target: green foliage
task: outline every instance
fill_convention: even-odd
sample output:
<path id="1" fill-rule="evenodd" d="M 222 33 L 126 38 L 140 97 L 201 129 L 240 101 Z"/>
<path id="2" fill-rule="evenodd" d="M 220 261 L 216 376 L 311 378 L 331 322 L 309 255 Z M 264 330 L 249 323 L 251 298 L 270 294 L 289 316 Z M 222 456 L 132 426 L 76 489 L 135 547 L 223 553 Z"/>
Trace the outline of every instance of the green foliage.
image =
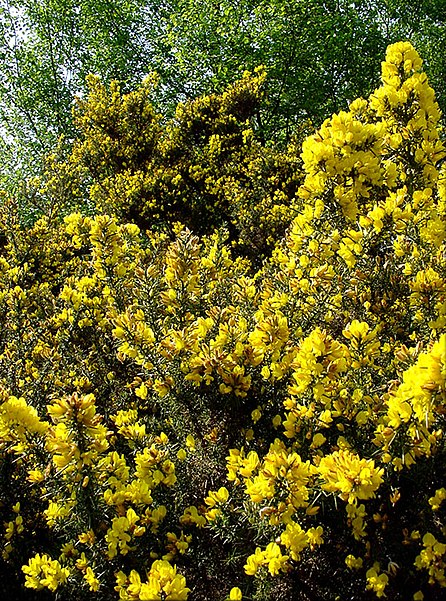
<path id="1" fill-rule="evenodd" d="M 75 97 L 87 95 L 86 76 L 94 72 L 107 86 L 113 80 L 119 80 L 125 93 L 137 87 L 148 73 L 156 71 L 162 80 L 155 97 L 157 110 L 172 118 L 178 103 L 202 95 L 220 93 L 247 69 L 252 72 L 260 65 L 265 65 L 269 75 L 265 102 L 255 111 L 253 127 L 261 141 L 274 140 L 286 145 L 301 122 L 310 119 L 317 125 L 329 114 L 345 108 L 352 98 L 368 95 L 378 83 L 379 64 L 387 44 L 398 39 L 410 39 L 426 58 L 426 69 L 435 86 L 440 106 L 445 107 L 444 77 L 445 67 L 442 46 L 445 18 L 442 2 L 422 2 L 415 5 L 395 0 L 337 1 L 246 0 L 236 3 L 225 0 L 220 2 L 180 0 L 166 2 L 137 0 L 84 1 L 80 3 L 50 0 L 14 0 L 0 3 L 0 119 L 5 147 L 2 154 L 7 183 L 42 171 L 41 157 L 52 148 L 61 134 L 71 141 L 75 135 L 71 112 Z"/>
<path id="2" fill-rule="evenodd" d="M 203 2 L 199 4 L 187 1 L 180 3 L 179 10 L 172 15 L 169 37 L 178 68 L 195 93 L 208 91 L 210 86 L 222 87 L 245 68 L 253 69 L 259 64 L 265 64 L 269 74 L 268 101 L 258 116 L 258 125 L 267 138 L 288 139 L 298 122 L 308 118 L 318 124 L 325 115 L 344 107 L 347 100 L 369 93 L 376 83 L 380 58 L 385 50 L 386 41 L 376 16 L 382 8 L 371 2 L 354 4 L 350 2 L 298 2 L 283 0 L 263 2 L 258 0 L 238 3 L 228 2 Z"/>
<path id="3" fill-rule="evenodd" d="M 18 167 L 27 175 L 39 173 L 41 169 L 39 158 L 50 150 L 60 134 L 72 138 L 74 131 L 71 113 L 75 95 L 80 94 L 85 90 L 85 81 L 88 73 L 96 73 L 108 82 L 115 79 L 133 83 L 141 81 L 154 61 L 153 49 L 161 32 L 156 29 L 161 22 L 157 17 L 166 9 L 153 3 L 147 12 L 145 3 L 138 0 L 115 0 L 106 3 L 90 0 L 80 3 L 61 1 L 13 0 L 0 6 L 1 104 L 1 122 L 8 144 L 12 146 L 15 155 L 11 159 L 14 174 Z"/>

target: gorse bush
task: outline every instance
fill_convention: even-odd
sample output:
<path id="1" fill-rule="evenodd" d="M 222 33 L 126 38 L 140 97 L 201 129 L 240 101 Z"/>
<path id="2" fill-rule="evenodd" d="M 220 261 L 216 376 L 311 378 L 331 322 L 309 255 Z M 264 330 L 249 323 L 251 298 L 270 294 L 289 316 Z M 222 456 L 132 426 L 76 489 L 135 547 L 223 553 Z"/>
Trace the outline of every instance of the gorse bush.
<path id="1" fill-rule="evenodd" d="M 57 160 L 57 154 L 48 164 L 48 176 L 32 182 L 33 197 L 36 188 L 48 198 L 48 192 L 60 196 L 61 183 L 65 188 L 64 203 L 71 199 L 72 206 L 79 202 L 85 207 L 85 193 L 95 212 L 111 212 L 122 219 L 136 223 L 142 228 L 159 229 L 172 233 L 172 224 L 179 221 L 198 234 L 210 234 L 218 227 L 225 226 L 230 235 L 230 241 L 252 258 L 269 251 L 276 240 L 282 236 L 290 222 L 290 203 L 297 190 L 301 174 L 296 167 L 300 161 L 296 143 L 290 143 L 285 152 L 265 145 L 253 131 L 253 121 L 262 101 L 266 71 L 261 67 L 253 74 L 245 73 L 242 79 L 221 94 L 201 97 L 178 105 L 173 119 L 165 119 L 155 111 L 151 98 L 157 85 L 156 76 L 149 76 L 137 90 L 123 95 L 117 82 L 113 82 L 108 90 L 94 75 L 88 78 L 89 94 L 86 99 L 78 101 L 73 114 L 80 133 L 68 159 L 63 162 Z"/>
<path id="2" fill-rule="evenodd" d="M 178 107 L 176 119 L 165 124 L 147 100 L 151 82 L 124 96 L 114 83 L 109 91 L 91 77 L 91 95 L 76 108 L 81 134 L 67 163 L 50 157 L 47 178 L 29 185 L 41 199 L 45 214 L 29 228 L 22 228 L 16 203 L 6 197 L 2 207 L 1 322 L 0 488 L 3 562 L 24 586 L 68 599 L 176 600 L 245 599 L 442 599 L 446 585 L 445 473 L 446 329 L 446 155 L 434 93 L 421 69 L 421 60 L 409 42 L 389 46 L 382 72 L 383 84 L 367 99 L 358 99 L 304 140 L 300 159 L 296 144 L 281 154 L 255 140 L 247 125 L 265 74 L 247 75 L 221 96 L 204 97 Z"/>

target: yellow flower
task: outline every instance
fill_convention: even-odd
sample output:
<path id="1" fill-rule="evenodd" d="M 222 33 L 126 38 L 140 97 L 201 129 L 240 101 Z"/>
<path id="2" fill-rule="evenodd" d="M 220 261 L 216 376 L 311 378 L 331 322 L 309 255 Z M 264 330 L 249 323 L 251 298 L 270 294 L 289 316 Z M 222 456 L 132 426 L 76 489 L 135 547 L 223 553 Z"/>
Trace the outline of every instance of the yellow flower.
<path id="1" fill-rule="evenodd" d="M 247 562 L 245 565 L 245 572 L 249 575 L 255 575 L 260 566 L 267 566 L 271 575 L 277 575 L 281 570 L 285 571 L 287 567 L 288 555 L 282 555 L 279 545 L 276 543 L 269 543 L 264 551 L 257 547 L 254 554 L 248 557 Z"/>
<path id="2" fill-rule="evenodd" d="M 189 434 L 186 438 L 186 445 L 188 449 L 192 452 L 195 451 L 196 447 L 196 443 L 194 438 L 193 435 Z"/>
<path id="3" fill-rule="evenodd" d="M 315 528 L 310 528 L 307 532 L 308 543 L 311 550 L 313 550 L 324 542 L 322 537 L 323 531 L 322 525 Z"/>
<path id="4" fill-rule="evenodd" d="M 78 541 L 82 543 L 91 546 L 95 544 L 96 538 L 94 531 L 91 529 L 78 535 Z"/>
<path id="5" fill-rule="evenodd" d="M 362 558 L 358 557 L 358 558 L 350 554 L 345 558 L 345 562 L 347 566 L 348 567 L 353 570 L 354 569 L 359 569 L 363 566 L 363 562 Z"/>
<path id="6" fill-rule="evenodd" d="M 28 471 L 28 480 L 33 483 L 37 483 L 41 482 L 46 478 L 40 469 L 32 469 Z"/>
<path id="7" fill-rule="evenodd" d="M 443 487 L 437 490 L 436 490 L 435 494 L 433 497 L 429 498 L 429 503 L 431 506 L 433 511 L 438 511 L 441 504 L 446 498 L 446 488 Z"/>
<path id="8" fill-rule="evenodd" d="M 229 601 L 242 601 L 242 593 L 239 587 L 232 587 L 229 594 Z"/>
<path id="9" fill-rule="evenodd" d="M 189 506 L 184 510 L 183 514 L 180 519 L 180 523 L 185 524 L 194 524 L 201 528 L 206 525 L 206 520 L 204 516 L 199 514 L 196 506 Z"/>
<path id="10" fill-rule="evenodd" d="M 93 571 L 90 567 L 88 567 L 85 572 L 84 577 L 88 584 L 90 588 L 90 591 L 95 592 L 99 590 L 99 587 L 101 583 L 99 581 L 96 577 Z"/>
<path id="11" fill-rule="evenodd" d="M 311 446 L 313 448 L 318 448 L 324 444 L 326 440 L 326 437 L 321 433 L 317 433 L 313 436 Z"/>
<path id="12" fill-rule="evenodd" d="M 251 417 L 253 422 L 256 423 L 261 417 L 261 412 L 259 408 L 257 408 L 251 412 Z"/>
<path id="13" fill-rule="evenodd" d="M 44 512 L 48 525 L 51 527 L 55 525 L 57 521 L 68 516 L 72 509 L 69 505 L 61 505 L 56 502 L 50 501 L 48 507 Z"/>
<path id="14" fill-rule="evenodd" d="M 446 544 L 439 541 L 436 538 L 432 533 L 428 532 L 422 537 L 423 549 L 415 559 L 414 564 L 418 570 L 426 570 L 429 575 L 429 581 L 432 585 L 437 581 L 441 587 L 446 587 L 446 575 L 445 577 L 446 563 L 444 559 L 446 552 Z"/>
<path id="15" fill-rule="evenodd" d="M 215 505 L 227 502 L 229 496 L 229 492 L 225 487 L 221 487 L 218 491 L 210 491 L 209 495 L 205 499 L 205 503 L 211 508 L 215 507 Z"/>
<path id="16" fill-rule="evenodd" d="M 247 559 L 247 561 L 244 567 L 246 575 L 254 576 L 261 565 L 263 565 L 264 557 L 263 553 L 259 547 L 257 547 L 254 554 L 250 555 Z"/>
<path id="17" fill-rule="evenodd" d="M 184 461 L 186 458 L 187 454 L 185 449 L 183 448 L 181 448 L 177 453 L 177 457 L 180 461 Z"/>

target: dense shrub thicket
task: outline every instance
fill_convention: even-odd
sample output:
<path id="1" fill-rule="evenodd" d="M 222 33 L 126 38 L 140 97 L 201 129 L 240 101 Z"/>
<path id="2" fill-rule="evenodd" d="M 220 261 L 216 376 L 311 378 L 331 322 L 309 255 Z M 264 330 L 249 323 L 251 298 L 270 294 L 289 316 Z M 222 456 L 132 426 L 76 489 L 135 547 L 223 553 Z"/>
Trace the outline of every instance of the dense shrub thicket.
<path id="1" fill-rule="evenodd" d="M 65 153 L 63 140 L 55 153 L 49 156 L 45 176 L 32 181 L 26 195 L 29 206 L 48 206 L 52 203 L 85 207 L 86 196 L 94 212 L 112 214 L 123 220 L 137 223 L 141 229 L 161 229 L 171 236 L 173 224 L 179 221 L 199 235 L 210 234 L 217 228 L 226 227 L 230 243 L 237 245 L 238 252 L 255 260 L 272 249 L 274 244 L 284 233 L 291 220 L 292 202 L 302 178 L 297 137 L 283 152 L 274 146 L 268 146 L 254 132 L 252 124 L 264 98 L 265 69 L 261 67 L 253 74 L 246 72 L 241 80 L 228 87 L 223 94 L 200 97 L 177 106 L 174 118 L 168 119 L 157 113 L 151 99 L 159 82 L 156 75 L 149 76 L 137 90 L 123 94 L 117 81 L 113 82 L 108 90 L 95 75 L 88 78 L 89 94 L 85 100 L 78 99 L 74 112 L 79 135 L 67 160 L 61 161 L 59 157 Z"/>
<path id="2" fill-rule="evenodd" d="M 445 474 L 446 356 L 446 156 L 435 98 L 412 45 L 402 42 L 388 47 L 380 89 L 325 121 L 319 131 L 280 153 L 256 140 L 248 124 L 254 105 L 261 100 L 262 70 L 239 81 L 220 96 L 203 97 L 178 107 L 175 119 L 165 123 L 150 105 L 151 80 L 131 94 L 121 94 L 116 83 L 108 90 L 91 77 L 89 97 L 78 104 L 76 120 L 81 133 L 67 162 L 50 156 L 46 178 L 32 182 L 24 194 L 41 205 L 43 215 L 30 227 L 22 227 L 18 202 L 5 196 L 1 210 L 0 305 L 1 325 L 0 486 L 1 544 L 4 566 L 23 586 L 64 599 L 180 600 L 243 599 L 441 599 L 446 585 Z"/>

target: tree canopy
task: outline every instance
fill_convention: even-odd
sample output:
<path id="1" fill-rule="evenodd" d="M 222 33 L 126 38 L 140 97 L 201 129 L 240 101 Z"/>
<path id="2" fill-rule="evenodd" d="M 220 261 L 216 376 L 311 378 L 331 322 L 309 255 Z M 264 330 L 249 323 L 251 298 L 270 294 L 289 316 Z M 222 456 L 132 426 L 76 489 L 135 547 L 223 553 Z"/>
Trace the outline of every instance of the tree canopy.
<path id="1" fill-rule="evenodd" d="M 105 85 L 118 79 L 126 92 L 130 91 L 154 70 L 160 75 L 157 100 L 157 109 L 171 117 L 178 102 L 222 90 L 248 70 L 264 65 L 268 73 L 266 99 L 256 117 L 256 126 L 265 140 L 288 142 L 297 125 L 307 118 L 317 127 L 327 115 L 346 107 L 353 98 L 368 95 L 377 85 L 380 62 L 387 44 L 400 39 L 410 39 L 423 55 L 441 107 L 446 106 L 444 54 L 442 50 L 445 28 L 445 10 L 442 2 L 411 3 L 387 0 L 368 0 L 364 2 L 321 0 L 302 1 L 288 0 L 201 1 L 177 0 L 170 1 L 122 0 L 72 2 L 65 0 L 3 0 L 0 4 L 0 122 L 4 133 L 5 159 L 10 155 L 12 163 L 29 172 L 38 172 L 39 159 L 62 133 L 70 140 L 76 135 L 71 113 L 75 96 L 87 93 L 86 80 L 88 73 L 97 74 Z"/>

